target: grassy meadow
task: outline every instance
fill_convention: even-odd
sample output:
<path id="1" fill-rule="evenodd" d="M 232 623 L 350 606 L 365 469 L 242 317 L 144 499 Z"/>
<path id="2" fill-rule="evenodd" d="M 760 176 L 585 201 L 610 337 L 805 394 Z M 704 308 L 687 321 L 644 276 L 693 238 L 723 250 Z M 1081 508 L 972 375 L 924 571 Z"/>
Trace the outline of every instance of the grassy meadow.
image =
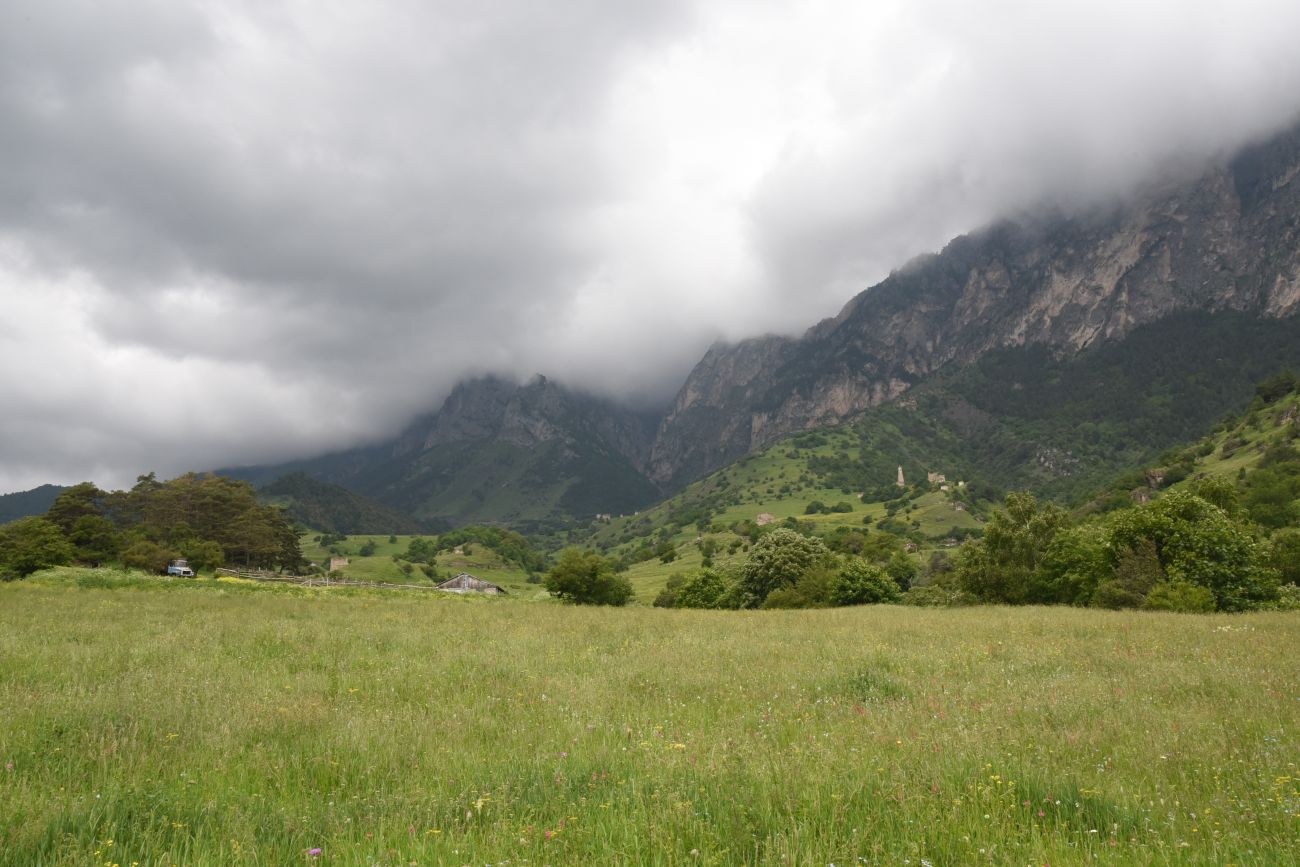
<path id="1" fill-rule="evenodd" d="M 1202 616 L 1048 608 L 921 609 L 887 606 L 811 611 L 727 612 L 575 608 L 556 604 L 393 591 L 272 587 L 229 581 L 161 579 L 63 568 L 0 589 L 0 865 L 35 865 L 832 864 L 1284 864 L 1300 862 L 1300 665 L 1300 616 L 1282 613 Z"/>

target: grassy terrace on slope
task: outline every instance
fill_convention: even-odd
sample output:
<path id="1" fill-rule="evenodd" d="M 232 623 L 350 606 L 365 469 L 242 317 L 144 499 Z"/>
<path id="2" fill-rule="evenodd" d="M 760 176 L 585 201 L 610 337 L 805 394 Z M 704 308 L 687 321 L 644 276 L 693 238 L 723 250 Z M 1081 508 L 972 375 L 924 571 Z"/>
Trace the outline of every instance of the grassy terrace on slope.
<path id="1" fill-rule="evenodd" d="M 1291 652 L 1300 639 L 1300 617 L 1278 613 L 1226 616 L 1104 612 L 1058 608 L 923 610 L 893 606 L 798 612 L 709 612 L 591 609 L 406 593 L 344 593 L 154 579 L 107 579 L 87 570 L 62 570 L 0 589 L 0 865 L 308 863 L 365 864 L 626 864 L 1081 863 L 1278 865 L 1300 861 L 1297 675 Z"/>

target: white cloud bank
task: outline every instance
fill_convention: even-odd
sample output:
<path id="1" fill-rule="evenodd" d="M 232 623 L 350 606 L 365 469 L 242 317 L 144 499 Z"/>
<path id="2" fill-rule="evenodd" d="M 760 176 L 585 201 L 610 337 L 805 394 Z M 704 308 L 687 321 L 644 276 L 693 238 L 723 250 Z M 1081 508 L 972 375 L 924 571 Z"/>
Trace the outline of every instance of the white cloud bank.
<path id="1" fill-rule="evenodd" d="M 346 3 L 22 0 L 0 8 L 0 302 L 0 491 L 91 478 L 105 485 L 127 484 L 138 473 L 282 459 L 376 439 L 433 407 L 458 378 L 488 371 L 523 377 L 538 371 L 580 387 L 643 402 L 666 399 L 712 339 L 801 330 L 907 259 L 998 216 L 1047 203 L 1069 207 L 1106 201 L 1168 166 L 1200 162 L 1292 122 L 1300 108 L 1300 8 L 1292 2 L 878 2 L 691 0 L 620 4 L 598 0 Z"/>

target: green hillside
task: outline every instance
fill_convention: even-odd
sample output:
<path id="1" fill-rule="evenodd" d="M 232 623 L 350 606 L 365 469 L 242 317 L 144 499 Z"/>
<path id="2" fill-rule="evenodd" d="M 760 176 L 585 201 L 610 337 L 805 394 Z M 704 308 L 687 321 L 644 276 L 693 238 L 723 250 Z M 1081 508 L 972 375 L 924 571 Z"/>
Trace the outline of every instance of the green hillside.
<path id="1" fill-rule="evenodd" d="M 25 517 L 44 514 L 66 487 L 47 484 L 30 490 L 0 495 L 0 525 Z"/>
<path id="2" fill-rule="evenodd" d="M 627 572 L 640 600 L 650 602 L 672 575 L 701 569 L 707 554 L 714 566 L 741 562 L 761 529 L 794 525 L 806 532 L 836 538 L 885 536 L 901 545 L 905 539 L 917 546 L 915 557 L 919 563 L 932 550 L 953 544 L 947 540 L 980 533 L 981 517 L 990 504 L 977 498 L 960 479 L 929 484 L 924 473 L 902 488 L 886 485 L 887 500 L 861 501 L 861 491 L 831 486 L 812 468 L 820 462 L 850 460 L 857 454 L 858 433 L 850 426 L 809 432 L 750 456 L 689 486 L 682 492 L 645 511 L 599 521 L 567 535 L 567 540 L 590 546 L 629 563 Z"/>
<path id="3" fill-rule="evenodd" d="M 795 525 L 822 536 L 887 532 L 913 543 L 917 562 L 969 535 L 980 535 L 983 520 L 1007 490 L 1023 490 L 1093 511 L 1130 504 L 1152 468 L 1166 487 L 1194 474 L 1239 475 L 1265 458 L 1270 445 L 1295 433 L 1286 377 L 1259 388 L 1270 398 L 1256 397 L 1255 383 L 1276 372 L 1284 360 L 1300 355 L 1295 322 L 1271 323 L 1194 315 L 1139 329 L 1129 341 L 1058 362 L 1034 348 L 1000 351 L 979 364 L 935 379 L 845 425 L 799 434 L 714 473 L 650 509 L 596 523 L 567 537 L 632 563 L 629 573 L 641 599 L 650 599 L 674 573 L 699 569 L 709 548 L 718 566 L 746 552 L 759 523 Z M 1245 500 L 1285 500 L 1288 483 L 1260 476 L 1255 488 L 1268 481 L 1267 493 L 1242 487 Z M 1232 423 L 1222 422 L 1225 412 L 1248 408 L 1254 408 Z M 1235 344 L 1246 336 L 1252 343 L 1248 352 Z M 1219 424 L 1208 440 L 1194 439 Z M 895 484 L 901 465 L 906 487 Z M 931 484 L 931 472 L 945 477 Z"/>
<path id="4" fill-rule="evenodd" d="M 1254 400 L 1246 411 L 1217 425 L 1210 434 L 1184 447 L 1168 450 L 1147 466 L 1121 474 L 1079 510 L 1084 514 L 1109 510 L 1158 497 L 1162 491 L 1185 488 L 1206 477 L 1229 481 L 1237 491 L 1240 506 L 1251 520 L 1269 532 L 1300 525 L 1300 382 L 1294 374 L 1285 371 L 1257 387 Z"/>
<path id="5" fill-rule="evenodd" d="M 422 529 L 419 522 L 400 512 L 340 486 L 318 481 L 301 472 L 296 472 L 282 477 L 260 489 L 258 493 L 263 502 L 283 508 L 290 519 L 303 525 L 332 533 L 414 533 Z"/>
<path id="6" fill-rule="evenodd" d="M 399 468 L 386 467 L 383 475 L 358 479 L 356 484 L 390 504 L 424 520 L 439 520 L 457 525 L 490 521 L 525 527 L 560 523 L 570 516 L 595 514 L 598 510 L 631 509 L 657 498 L 658 491 L 623 459 L 605 452 L 595 442 L 577 450 L 559 440 L 524 448 L 503 442 L 467 441 L 447 444 L 418 454 Z"/>
<path id="7" fill-rule="evenodd" d="M 1000 490 L 1027 490 L 1056 501 L 1080 502 L 1117 473 L 1150 464 L 1165 450 L 1200 437 L 1227 415 L 1246 409 L 1256 384 L 1287 367 L 1300 368 L 1300 319 L 1263 320 L 1225 313 L 1179 315 L 1136 330 L 1124 342 L 1104 345 L 1070 358 L 1056 358 L 1040 347 L 1006 349 L 991 353 L 975 365 L 941 374 L 889 404 L 866 412 L 854 425 L 858 449 L 843 449 L 832 459 L 813 462 L 809 467 L 829 486 L 871 491 L 890 484 L 899 463 L 910 480 L 937 466 L 991 495 Z"/>

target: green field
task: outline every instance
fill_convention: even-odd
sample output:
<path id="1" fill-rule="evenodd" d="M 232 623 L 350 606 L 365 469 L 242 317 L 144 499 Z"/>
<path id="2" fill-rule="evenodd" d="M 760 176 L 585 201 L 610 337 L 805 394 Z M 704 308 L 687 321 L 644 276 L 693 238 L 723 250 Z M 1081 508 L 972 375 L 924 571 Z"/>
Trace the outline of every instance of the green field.
<path id="1" fill-rule="evenodd" d="M 391 591 L 315 589 L 134 577 L 115 572 L 61 569 L 0 587 L 0 865 L 556 864 L 1288 864 L 1300 860 L 1300 668 L 1295 663 L 1300 617 L 1285 613 L 1203 616 L 1040 608 L 920 609 L 890 606 L 794 612 L 717 612 L 574 608 L 556 604 Z"/>

